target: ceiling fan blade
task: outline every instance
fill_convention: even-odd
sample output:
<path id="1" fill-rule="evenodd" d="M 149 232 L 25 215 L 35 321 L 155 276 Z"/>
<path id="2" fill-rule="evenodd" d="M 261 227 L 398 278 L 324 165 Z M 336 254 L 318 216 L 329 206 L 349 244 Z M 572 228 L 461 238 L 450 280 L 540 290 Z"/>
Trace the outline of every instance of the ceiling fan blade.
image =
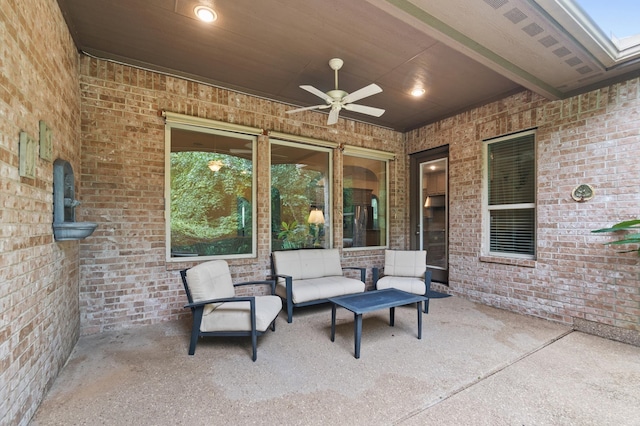
<path id="1" fill-rule="evenodd" d="M 354 102 L 369 96 L 382 92 L 382 88 L 381 88 L 376 84 L 373 83 L 352 93 L 348 95 L 342 99 L 342 103 L 349 103 Z"/>
<path id="2" fill-rule="evenodd" d="M 347 104 L 343 106 L 346 110 L 365 114 L 374 116 L 379 117 L 386 111 L 383 109 L 355 104 Z"/>
<path id="3" fill-rule="evenodd" d="M 328 103 L 330 103 L 334 100 L 325 93 L 314 87 L 310 85 L 301 85 L 299 87 L 319 97 L 324 100 Z"/>
<path id="4" fill-rule="evenodd" d="M 326 105 L 322 104 L 321 105 L 317 105 L 305 107 L 297 108 L 298 109 L 288 110 L 284 112 L 288 114 L 300 112 L 303 111 L 317 109 L 325 109 L 330 107 L 330 105 Z"/>
<path id="5" fill-rule="evenodd" d="M 338 108 L 334 107 L 330 112 L 329 117 L 327 123 L 327 125 L 331 125 L 336 124 L 338 120 L 339 112 L 340 108 Z"/>

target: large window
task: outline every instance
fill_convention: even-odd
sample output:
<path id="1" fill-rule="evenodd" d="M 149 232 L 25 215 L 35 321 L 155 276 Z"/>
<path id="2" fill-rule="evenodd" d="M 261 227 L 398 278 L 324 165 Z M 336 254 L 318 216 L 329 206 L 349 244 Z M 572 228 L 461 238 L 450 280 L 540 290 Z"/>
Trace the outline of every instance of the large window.
<path id="1" fill-rule="evenodd" d="M 387 242 L 387 159 L 371 158 L 357 154 L 349 155 L 348 149 L 343 159 L 343 248 L 385 246 Z"/>
<path id="2" fill-rule="evenodd" d="M 166 212 L 168 219 L 168 240 L 167 254 L 170 259 L 201 256 L 247 257 L 255 254 L 255 190 L 253 164 L 256 136 L 180 123 L 170 124 L 168 119 L 167 137 L 170 148 L 169 158 L 168 189 Z"/>
<path id="3" fill-rule="evenodd" d="M 489 141 L 485 144 L 486 172 L 486 218 L 488 222 L 485 231 L 487 240 L 485 244 L 490 255 L 530 258 L 534 258 L 536 241 L 535 226 L 536 188 L 535 135 L 533 131 Z"/>
<path id="4" fill-rule="evenodd" d="M 330 192 L 331 149 L 289 142 L 271 140 L 271 212 L 272 250 L 284 250 L 317 247 L 329 248 L 331 244 L 331 203 Z"/>

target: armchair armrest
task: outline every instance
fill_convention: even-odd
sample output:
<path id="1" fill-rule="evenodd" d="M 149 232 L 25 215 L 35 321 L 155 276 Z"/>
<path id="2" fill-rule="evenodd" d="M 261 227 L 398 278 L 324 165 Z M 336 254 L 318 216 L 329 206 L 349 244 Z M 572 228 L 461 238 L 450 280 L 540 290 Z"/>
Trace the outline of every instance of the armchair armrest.
<path id="1" fill-rule="evenodd" d="M 372 279 L 374 287 L 376 286 L 378 280 L 381 278 L 382 272 L 384 269 L 384 267 L 376 267 L 372 268 Z"/>
<path id="2" fill-rule="evenodd" d="M 276 286 L 275 280 L 259 280 L 255 281 L 251 281 L 239 283 L 234 284 L 234 287 L 238 286 L 251 285 L 269 285 L 271 288 L 271 295 L 275 295 L 275 284 Z"/>
<path id="3" fill-rule="evenodd" d="M 342 267 L 342 270 L 358 270 L 360 271 L 361 281 L 366 283 L 366 268 L 364 267 Z"/>
<path id="4" fill-rule="evenodd" d="M 213 303 L 235 302 L 242 301 L 248 301 L 255 304 L 255 296 L 242 296 L 240 297 L 222 298 L 216 299 L 212 299 L 201 301 L 196 302 L 185 305 L 184 308 L 190 308 L 195 309 Z"/>
<path id="5" fill-rule="evenodd" d="M 287 312 L 288 320 L 287 318 L 288 324 L 292 322 L 293 309 L 292 294 L 293 279 L 292 276 L 280 274 L 274 274 L 269 276 L 269 278 L 276 279 L 280 278 L 285 279 L 286 293 L 286 298 Z"/>

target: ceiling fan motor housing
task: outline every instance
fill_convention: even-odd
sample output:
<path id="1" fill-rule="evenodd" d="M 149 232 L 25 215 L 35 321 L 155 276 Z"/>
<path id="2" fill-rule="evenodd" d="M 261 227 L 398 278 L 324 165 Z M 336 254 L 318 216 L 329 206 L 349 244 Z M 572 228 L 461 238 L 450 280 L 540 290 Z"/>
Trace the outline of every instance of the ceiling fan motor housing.
<path id="1" fill-rule="evenodd" d="M 348 93 L 342 90 L 336 89 L 335 90 L 331 90 L 326 93 L 329 97 L 333 99 L 334 102 L 341 102 L 343 98 L 347 96 L 349 94 Z"/>

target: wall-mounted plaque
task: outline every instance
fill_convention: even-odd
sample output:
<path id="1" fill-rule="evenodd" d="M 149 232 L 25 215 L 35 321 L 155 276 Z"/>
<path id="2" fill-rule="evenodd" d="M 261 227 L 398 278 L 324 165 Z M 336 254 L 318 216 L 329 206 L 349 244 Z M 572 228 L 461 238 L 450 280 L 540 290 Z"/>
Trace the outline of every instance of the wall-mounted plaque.
<path id="1" fill-rule="evenodd" d="M 572 197 L 575 201 L 582 202 L 587 201 L 593 198 L 594 194 L 594 190 L 590 185 L 586 184 L 581 184 L 575 188 L 572 192 Z"/>
<path id="2" fill-rule="evenodd" d="M 44 121 L 39 121 L 39 139 L 40 149 L 39 153 L 41 158 L 47 161 L 52 161 L 52 131 L 47 125 Z"/>
<path id="3" fill-rule="evenodd" d="M 19 142 L 19 172 L 20 176 L 31 178 L 35 178 L 36 162 L 37 155 L 36 153 L 37 143 L 35 139 L 30 136 L 25 132 L 21 132 Z"/>

